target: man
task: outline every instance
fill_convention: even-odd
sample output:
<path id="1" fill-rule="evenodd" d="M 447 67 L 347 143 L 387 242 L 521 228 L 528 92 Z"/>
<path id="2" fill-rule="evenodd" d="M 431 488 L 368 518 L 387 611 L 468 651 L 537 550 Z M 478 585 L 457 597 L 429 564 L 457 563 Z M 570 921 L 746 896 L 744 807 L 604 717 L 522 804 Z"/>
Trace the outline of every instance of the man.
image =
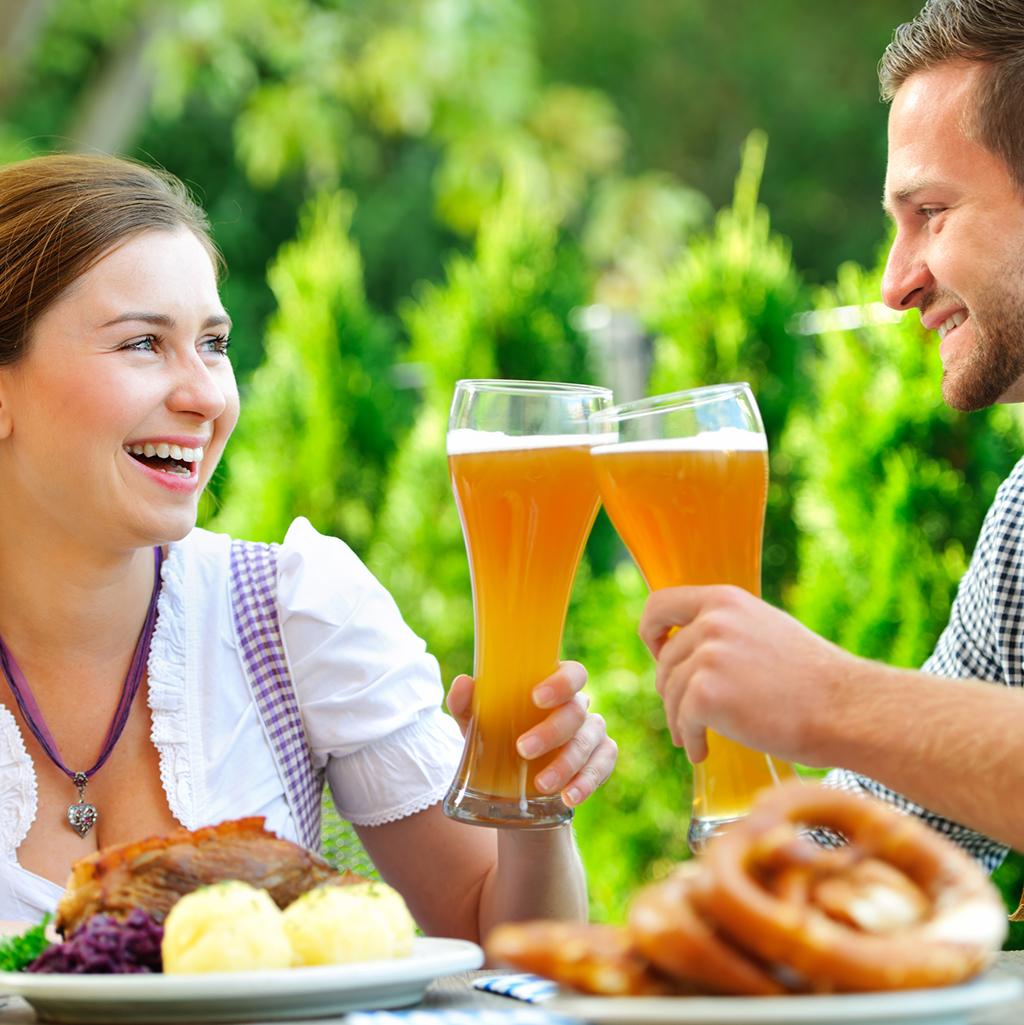
<path id="1" fill-rule="evenodd" d="M 1008 846 L 1024 848 L 1024 471 L 1023 459 L 1002 486 L 985 522 L 971 565 L 960 586 L 948 626 L 922 672 L 891 668 L 846 653 L 744 591 L 729 587 L 670 588 L 650 596 L 640 633 L 658 660 L 656 679 L 673 737 L 697 762 L 707 754 L 705 730 L 710 728 L 760 750 L 803 764 L 842 767 L 830 777 L 839 787 L 868 790 L 922 816 L 966 847 L 990 869 L 1000 864 Z M 997 402 L 1024 402 L 1024 0 L 930 0 L 914 21 L 899 27 L 879 66 L 883 97 L 891 102 L 884 204 L 897 229 L 883 281 L 884 300 L 896 310 L 919 309 L 924 327 L 938 333 L 943 397 L 954 409 L 976 410 Z"/>

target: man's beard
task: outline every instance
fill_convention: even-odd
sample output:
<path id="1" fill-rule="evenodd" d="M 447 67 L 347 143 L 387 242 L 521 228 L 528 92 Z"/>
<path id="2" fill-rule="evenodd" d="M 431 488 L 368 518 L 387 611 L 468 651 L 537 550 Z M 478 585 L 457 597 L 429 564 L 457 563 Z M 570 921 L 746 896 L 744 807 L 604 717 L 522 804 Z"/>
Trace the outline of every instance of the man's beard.
<path id="1" fill-rule="evenodd" d="M 975 411 L 994 405 L 1024 374 L 1024 302 L 1019 297 L 1004 295 L 999 303 L 986 296 L 970 310 L 970 318 L 974 339 L 973 347 L 958 358 L 953 367 L 944 371 L 942 382 L 943 397 L 949 406 L 960 411 Z"/>

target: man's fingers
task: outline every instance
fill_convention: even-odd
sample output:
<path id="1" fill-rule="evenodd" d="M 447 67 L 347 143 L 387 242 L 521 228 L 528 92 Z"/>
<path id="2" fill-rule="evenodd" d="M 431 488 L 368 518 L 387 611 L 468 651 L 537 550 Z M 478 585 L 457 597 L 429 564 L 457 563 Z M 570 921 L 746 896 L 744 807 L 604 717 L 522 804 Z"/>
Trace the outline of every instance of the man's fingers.
<path id="1" fill-rule="evenodd" d="M 639 627 L 639 635 L 654 657 L 658 658 L 664 645 L 674 628 L 686 626 L 696 617 L 706 600 L 706 592 L 713 589 L 704 587 L 674 587 L 655 591 L 650 595 L 643 611 Z"/>
<path id="2" fill-rule="evenodd" d="M 675 676 L 678 668 L 686 663 L 694 653 L 698 645 L 699 624 L 691 624 L 687 630 L 678 630 L 665 641 L 656 662 L 655 677 L 655 687 L 658 694 L 664 698 L 668 688 L 670 679 Z"/>

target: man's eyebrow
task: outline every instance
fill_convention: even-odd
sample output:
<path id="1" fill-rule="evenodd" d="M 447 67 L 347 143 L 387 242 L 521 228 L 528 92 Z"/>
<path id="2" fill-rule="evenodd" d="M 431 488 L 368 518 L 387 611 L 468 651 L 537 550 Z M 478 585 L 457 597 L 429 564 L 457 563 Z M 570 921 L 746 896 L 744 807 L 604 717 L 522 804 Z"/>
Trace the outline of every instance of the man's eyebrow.
<path id="1" fill-rule="evenodd" d="M 140 322 L 152 324 L 170 329 L 176 325 L 173 318 L 165 314 L 137 311 L 128 311 L 103 324 L 100 328 L 105 328 L 127 322 Z M 223 325 L 230 328 L 232 322 L 226 314 L 215 314 L 206 318 L 202 325 L 203 329 L 210 327 Z"/>
<path id="2" fill-rule="evenodd" d="M 945 183 L 933 178 L 917 178 L 909 181 L 889 195 L 883 192 L 881 203 L 883 209 L 888 216 L 892 217 L 896 207 L 905 205 L 910 202 L 919 191 L 946 187 Z"/>

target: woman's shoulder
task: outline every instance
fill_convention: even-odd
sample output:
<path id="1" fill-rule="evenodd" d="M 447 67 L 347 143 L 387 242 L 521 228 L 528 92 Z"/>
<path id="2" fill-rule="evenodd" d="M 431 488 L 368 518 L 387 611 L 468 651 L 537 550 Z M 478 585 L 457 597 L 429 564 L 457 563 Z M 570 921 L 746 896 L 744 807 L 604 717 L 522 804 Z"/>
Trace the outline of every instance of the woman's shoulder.
<path id="1" fill-rule="evenodd" d="M 389 594 L 352 549 L 340 538 L 319 532 L 306 517 L 297 517 L 290 525 L 281 541 L 273 545 L 278 606 L 285 615 L 293 611 L 312 612 L 329 621 L 343 622 L 367 601 L 390 603 Z M 259 544 L 207 529 L 197 527 L 172 547 L 171 574 L 185 574 L 200 588 L 217 589 L 230 582 L 233 546 L 240 542 L 249 545 Z"/>

